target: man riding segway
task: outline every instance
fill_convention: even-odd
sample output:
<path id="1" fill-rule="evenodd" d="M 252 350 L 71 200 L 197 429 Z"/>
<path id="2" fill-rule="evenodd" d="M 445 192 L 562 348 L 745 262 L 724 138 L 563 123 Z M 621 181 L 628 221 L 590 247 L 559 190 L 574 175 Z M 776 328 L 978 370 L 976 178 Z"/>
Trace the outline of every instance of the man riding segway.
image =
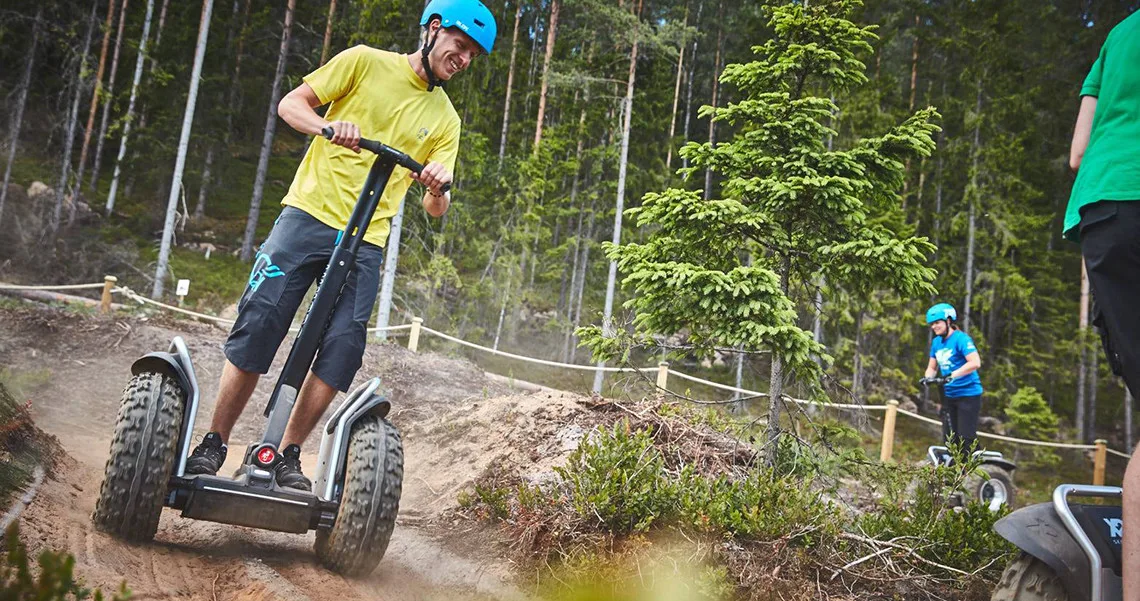
<path id="1" fill-rule="evenodd" d="M 312 484 L 301 472 L 299 449 L 338 391 L 346 392 L 361 364 L 369 319 L 378 289 L 382 252 L 391 221 L 413 179 L 427 188 L 421 204 L 432 217 L 441 217 L 449 207 L 451 196 L 440 189 L 450 183 L 459 145 L 460 120 L 441 84 L 468 67 L 474 58 L 491 52 L 497 32 L 494 17 L 479 0 L 432 0 L 422 13 L 423 39 L 418 52 L 402 55 L 361 45 L 345 50 L 308 76 L 280 102 L 278 114 L 297 131 L 316 136 L 327 126 L 334 130 L 330 145 L 317 140 L 309 148 L 283 201 L 285 207 L 259 252 L 247 288 L 240 301 L 238 317 L 225 344 L 226 357 L 210 429 L 188 460 L 186 473 L 215 475 L 225 461 L 230 434 L 260 378 L 268 369 L 308 288 L 321 274 L 339 234 L 352 212 L 360 182 L 365 180 L 372 161 L 359 153 L 362 130 L 425 163 L 423 172 L 405 177 L 394 176 L 387 186 L 359 251 L 357 271 L 349 278 L 322 341 L 321 350 L 300 391 L 282 442 L 282 460 L 275 469 L 278 484 L 308 491 Z M 315 107 L 331 104 L 324 118 L 316 113 Z"/>

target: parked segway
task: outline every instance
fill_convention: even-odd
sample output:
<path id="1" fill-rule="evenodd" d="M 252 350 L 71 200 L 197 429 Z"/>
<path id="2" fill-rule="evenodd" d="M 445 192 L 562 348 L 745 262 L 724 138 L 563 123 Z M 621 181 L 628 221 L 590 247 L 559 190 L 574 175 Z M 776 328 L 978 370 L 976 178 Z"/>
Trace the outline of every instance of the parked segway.
<path id="1" fill-rule="evenodd" d="M 963 487 L 968 498 L 963 498 L 960 492 L 955 492 L 957 504 L 961 505 L 967 500 L 984 504 L 992 511 L 998 511 L 1002 506 L 1012 505 L 1014 498 L 1014 488 L 1011 477 L 1016 468 L 1016 464 L 1004 458 L 1000 452 L 994 451 L 979 450 L 973 452 L 972 457 L 982 459 L 979 468 L 986 475 L 968 474 Z M 927 457 L 931 464 L 947 466 L 953 465 L 955 459 L 946 446 L 929 446 Z"/>
<path id="2" fill-rule="evenodd" d="M 1004 506 L 1013 506 L 1015 490 L 1013 483 L 1013 474 L 1017 468 L 1015 463 L 1007 459 L 998 451 L 978 450 L 972 452 L 972 458 L 980 459 L 979 470 L 985 474 L 970 473 L 967 477 L 963 487 L 967 496 L 963 498 L 961 493 L 954 493 L 954 500 L 959 504 L 969 501 L 979 502 L 985 505 L 993 512 Z M 932 465 L 951 466 L 956 459 L 946 446 L 930 446 L 926 457 Z M 928 387 L 932 385 L 940 386 L 945 383 L 945 378 L 932 377 L 920 379 L 920 384 Z"/>
<path id="3" fill-rule="evenodd" d="M 1066 484 L 1055 488 L 1051 502 L 1037 504 L 1017 510 L 995 523 L 994 530 L 1021 550 L 1021 554 L 1005 570 L 991 597 L 992 601 L 1120 601 L 1122 597 L 1122 511 L 1120 505 L 1069 504 L 1069 497 L 1097 497 L 1122 500 L 1122 489 L 1117 487 Z"/>
<path id="4" fill-rule="evenodd" d="M 357 252 L 395 165 L 418 173 L 424 167 L 400 151 L 379 142 L 361 139 L 360 147 L 377 155 L 346 227 L 340 236 L 264 413 L 269 419 L 262 440 L 250 445 L 234 478 L 184 473 L 199 403 L 199 388 L 187 346 L 181 337 L 174 337 L 168 352 L 149 353 L 131 366 L 133 376 L 124 393 L 100 495 L 92 518 L 97 528 L 127 540 L 148 541 L 154 538 L 163 506 L 181 510 L 183 517 L 291 533 L 316 532 L 315 553 L 326 567 L 346 575 L 370 574 L 386 551 L 397 517 L 403 477 L 403 449 L 397 428 L 386 419 L 391 405 L 380 389 L 380 378 L 373 378 L 349 394 L 324 425 L 312 492 L 277 486 L 273 475 L 283 434 L 301 386 L 310 369 L 333 310 L 356 261 Z M 325 127 L 324 136 L 331 139 L 332 129 Z"/>

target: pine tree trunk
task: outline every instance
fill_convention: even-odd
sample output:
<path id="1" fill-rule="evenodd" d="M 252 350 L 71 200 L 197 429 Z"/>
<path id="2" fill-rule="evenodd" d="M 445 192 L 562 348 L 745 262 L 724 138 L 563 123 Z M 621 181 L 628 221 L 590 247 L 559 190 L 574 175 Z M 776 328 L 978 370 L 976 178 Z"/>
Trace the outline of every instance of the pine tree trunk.
<path id="1" fill-rule="evenodd" d="M 1096 430 L 1097 415 L 1098 371 L 1098 365 L 1099 355 L 1094 348 L 1090 347 L 1088 352 L 1089 356 L 1089 369 L 1088 380 L 1089 384 L 1088 397 L 1087 425 L 1086 430 L 1086 440 L 1094 440 L 1098 438 Z"/>
<path id="2" fill-rule="evenodd" d="M 623 103 L 623 122 L 619 161 L 615 214 L 612 241 L 614 245 L 620 245 L 629 149 L 635 81 L 639 43 L 639 39 L 635 36 L 631 52 L 626 94 Z M 603 336 L 612 336 L 614 331 L 612 320 L 617 271 L 617 262 L 611 260 L 609 264 L 603 321 Z M 599 360 L 592 388 L 594 393 L 601 394 L 604 375 L 604 362 Z M 638 0 L 636 14 L 639 20 L 643 1 Z"/>
<path id="3" fill-rule="evenodd" d="M 690 54 L 693 58 L 691 62 L 686 85 L 686 107 L 683 134 L 683 138 L 685 142 L 689 141 L 691 119 L 692 113 L 693 82 L 695 78 L 697 50 L 700 36 L 694 36 L 692 46 L 692 50 Z M 704 1 L 698 3 L 698 9 L 695 24 L 699 27 Z M 682 157 L 682 167 L 689 168 L 689 159 Z"/>
<path id="4" fill-rule="evenodd" d="M 514 77 L 517 52 L 517 48 L 519 29 L 522 12 L 522 0 L 517 0 L 518 4 L 515 15 L 512 43 L 508 69 L 500 143 L 498 158 L 500 169 L 504 159 L 510 119 L 510 113 L 513 81 Z"/>
<path id="5" fill-rule="evenodd" d="M 563 363 L 569 361 L 569 343 L 574 328 L 573 321 L 573 315 L 574 301 L 579 283 L 579 262 L 581 253 L 583 224 L 585 211 L 585 201 L 579 209 L 574 243 L 570 250 L 573 254 L 571 268 L 571 279 L 568 299 L 566 305 L 567 332 L 564 337 L 562 359 Z M 589 88 L 587 87 L 585 94 L 585 103 L 581 109 L 578 127 L 578 139 L 576 151 L 576 167 L 573 177 L 570 201 L 570 206 L 577 206 L 577 198 L 579 190 L 581 174 L 581 158 L 584 145 L 586 110 L 590 100 Z"/>
<path id="6" fill-rule="evenodd" d="M 980 77 L 977 84 L 975 115 L 975 122 L 973 138 L 972 157 L 971 190 L 969 196 L 967 255 L 965 274 L 965 297 L 961 320 L 963 330 L 969 331 L 973 291 L 976 229 L 976 207 L 979 194 L 977 186 L 979 165 L 980 147 L 980 130 L 983 89 Z"/>
<path id="7" fill-rule="evenodd" d="M 1078 347 L 1079 363 L 1075 415 L 1074 421 L 1081 441 L 1087 440 L 1086 419 L 1086 399 L 1088 364 L 1088 344 L 1087 337 L 1089 320 L 1090 286 L 1085 263 L 1082 258 L 1080 281 L 1080 294 L 1078 326 Z"/>
<path id="8" fill-rule="evenodd" d="M 823 287 L 827 284 L 824 276 L 820 275 L 818 279 L 815 300 L 815 311 L 813 317 L 813 339 L 816 343 L 823 344 L 823 335 L 822 318 L 824 298 L 823 295 Z"/>
<path id="9" fill-rule="evenodd" d="M 296 0 L 289 0 L 286 9 L 284 24 L 276 69 L 272 87 L 266 122 L 255 179 L 249 214 L 245 230 L 240 256 L 243 261 L 251 261 L 254 239 L 258 224 L 260 209 L 272 146 L 278 118 L 277 113 L 277 105 L 280 99 L 282 82 L 287 62 L 296 2 Z"/>
<path id="10" fill-rule="evenodd" d="M 533 83 L 537 62 L 537 49 L 540 41 L 538 37 L 539 27 L 539 20 L 536 14 L 534 26 L 533 42 L 531 48 L 530 59 L 525 90 L 534 90 Z M 530 101 L 533 97 L 533 93 L 527 93 L 525 97 L 524 108 L 524 114 L 529 114 Z"/>
<path id="11" fill-rule="evenodd" d="M 377 326 L 377 339 L 383 341 L 387 340 L 387 333 L 383 328 L 389 327 L 394 287 L 394 281 L 396 276 L 405 206 L 405 202 L 401 200 L 397 213 L 391 218 L 389 234 L 384 255 L 384 266 L 378 303 Z"/>
<path id="12" fill-rule="evenodd" d="M 330 0 L 325 32 L 324 34 L 320 64 L 322 66 L 327 62 L 330 50 L 337 0 Z"/>
<path id="13" fill-rule="evenodd" d="M 117 34 L 112 59 L 110 71 L 108 76 L 107 93 L 103 108 L 98 136 L 96 140 L 96 146 L 92 169 L 90 187 L 93 194 L 97 191 L 98 180 L 100 172 L 103 148 L 106 139 L 110 113 L 114 100 L 115 83 L 124 34 L 125 24 L 129 0 L 123 0 L 120 9 Z"/>
<path id="14" fill-rule="evenodd" d="M 768 421 L 765 438 L 766 442 L 763 453 L 766 464 L 771 467 L 775 466 L 778 453 L 778 441 L 781 430 L 779 421 L 783 402 L 784 380 L 784 364 L 782 355 L 777 352 L 772 352 L 770 384 L 768 394 L 769 402 Z M 789 257 L 783 257 L 779 269 L 780 285 L 785 297 L 789 289 L 788 279 L 791 269 L 791 263 Z"/>
<path id="15" fill-rule="evenodd" d="M 591 200 L 585 243 L 580 245 L 580 258 L 578 266 L 579 273 L 578 280 L 578 286 L 574 302 L 575 308 L 569 340 L 569 354 L 568 363 L 574 363 L 578 344 L 577 336 L 573 333 L 581 323 L 581 317 L 586 275 L 589 258 L 589 252 L 594 238 L 596 225 L 594 205 Z"/>
<path id="16" fill-rule="evenodd" d="M 95 85 L 92 96 L 84 133 L 84 137 L 77 168 L 75 191 L 76 199 L 82 187 L 84 174 L 98 106 L 102 87 L 102 80 L 104 72 L 117 0 L 108 0 L 108 9 L 104 27 L 104 33 L 100 53 L 99 62 L 95 76 Z M 69 225 L 74 219 L 74 210 L 69 217 Z"/>
<path id="17" fill-rule="evenodd" d="M 157 70 L 157 52 L 160 45 L 165 24 L 167 12 L 170 0 L 163 0 L 158 19 L 154 43 L 150 51 L 151 56 L 150 60 L 149 75 L 153 78 Z M 144 103 L 139 112 L 139 131 L 145 130 L 149 113 L 147 104 Z M 130 197 L 135 179 L 133 172 L 125 188 L 126 195 Z M 132 151 L 132 156 L 131 161 L 133 162 L 138 154 L 137 149 Z"/>
<path id="18" fill-rule="evenodd" d="M 853 396 L 857 401 L 861 398 L 863 369 L 862 365 L 864 329 L 865 314 L 863 311 L 859 311 L 856 317 L 855 330 L 855 340 L 853 358 L 853 375 L 851 392 Z"/>
<path id="19" fill-rule="evenodd" d="M 122 163 L 125 157 L 131 131 L 134 112 L 146 57 L 149 33 L 155 0 L 147 0 L 147 5 L 134 74 L 127 112 L 120 138 L 120 145 L 114 169 L 112 181 L 106 204 L 105 214 L 109 217 L 113 212 L 119 181 L 122 171 Z"/>
<path id="20" fill-rule="evenodd" d="M 243 31 L 237 42 L 236 50 L 227 56 L 223 72 L 229 70 L 230 59 L 235 63 L 225 106 L 225 124 L 221 148 L 228 148 L 232 135 L 233 114 L 237 111 L 238 95 L 237 95 L 241 61 L 245 37 L 245 23 L 248 17 L 251 0 L 245 0 L 245 14 L 239 19 L 240 0 L 233 0 L 229 25 L 227 30 L 226 49 L 233 48 L 238 29 Z M 206 203 L 215 179 L 221 179 L 214 174 L 213 163 L 218 152 L 218 143 L 215 139 L 209 143 L 199 187 L 199 194 L 193 217 L 194 221 L 204 217 Z"/>
<path id="21" fill-rule="evenodd" d="M 685 40 L 683 35 L 679 47 L 679 54 L 676 72 L 674 96 L 672 106 L 670 125 L 668 138 L 666 167 L 668 172 L 672 172 L 671 165 L 673 153 L 676 119 L 679 102 L 684 61 Z M 683 28 L 687 26 L 687 21 L 689 9 L 688 2 L 686 2 L 683 20 Z"/>
<path id="22" fill-rule="evenodd" d="M 552 0 L 546 43 L 541 86 L 536 123 L 533 153 L 537 154 L 541 142 L 550 74 L 550 69 L 556 38 L 560 4 L 559 0 Z"/>
<path id="23" fill-rule="evenodd" d="M 932 240 L 935 247 L 935 257 L 937 257 L 938 249 L 940 242 L 941 217 L 943 194 L 943 159 L 944 153 L 939 153 L 935 171 L 935 177 L 937 181 L 935 193 L 935 208 L 933 217 Z M 939 148 L 944 147 L 944 133 L 940 131 L 937 137 L 937 143 Z"/>
<path id="24" fill-rule="evenodd" d="M 2 222 L 3 211 L 11 175 L 11 171 L 19 140 L 19 134 L 22 127 L 24 113 L 34 65 L 35 57 L 43 27 L 42 19 L 43 7 L 42 3 L 38 5 L 33 27 L 31 47 L 28 52 L 25 67 L 17 93 L 17 100 L 8 147 L 8 157 L 6 165 L 2 188 L 0 188 L 0 222 Z"/>
<path id="25" fill-rule="evenodd" d="M 212 175 L 212 170 L 215 154 L 215 145 L 211 143 L 208 147 L 202 172 L 197 201 L 193 215 L 193 219 L 196 220 L 203 218 L 208 192 L 209 185 Z"/>
<path id="26" fill-rule="evenodd" d="M 67 120 L 60 177 L 56 192 L 56 201 L 50 226 L 51 238 L 53 242 L 61 222 L 62 210 L 71 172 L 71 161 L 80 103 L 85 88 L 84 77 L 87 71 L 88 56 L 96 20 L 97 8 L 100 0 L 95 0 L 92 5 L 82 49 L 82 53 L 78 69 L 75 74 L 73 96 Z M 71 214 L 74 214 L 74 207 L 78 200 L 77 194 L 73 193 Z"/>
<path id="27" fill-rule="evenodd" d="M 166 18 L 170 0 L 164 0 L 160 10 L 152 53 L 157 51 L 161 43 L 163 33 L 165 26 Z M 150 73 L 153 75 L 157 69 L 157 58 L 152 54 L 151 60 Z"/>
<path id="28" fill-rule="evenodd" d="M 915 29 L 912 44 L 911 69 L 908 114 L 913 114 L 916 100 L 917 71 L 919 55 L 919 47 L 918 28 L 920 25 L 920 20 L 919 15 L 915 14 Z M 911 166 L 911 159 L 907 158 L 905 164 L 901 207 L 904 212 L 904 219 L 909 193 L 909 177 Z"/>
<path id="29" fill-rule="evenodd" d="M 717 47 L 715 53 L 711 104 L 714 108 L 718 106 L 719 76 L 721 69 L 721 59 L 723 51 L 724 34 L 723 17 L 723 8 L 724 4 L 722 0 L 718 10 L 718 34 Z M 712 192 L 712 170 L 706 167 L 703 196 L 704 200 L 710 200 Z M 708 139 L 710 146 L 716 147 L 716 121 L 710 115 Z"/>
<path id="30" fill-rule="evenodd" d="M 498 350 L 500 340 L 503 326 L 505 319 L 505 313 L 510 295 L 510 280 L 509 278 L 503 294 L 494 338 L 492 346 L 493 350 Z"/>
<path id="31" fill-rule="evenodd" d="M 206 50 L 213 5 L 213 0 L 204 0 L 200 21 L 199 31 L 190 80 L 190 87 L 187 99 L 177 151 L 164 227 L 152 293 L 152 298 L 161 299 L 172 246 L 177 209 L 182 189 L 182 178 L 190 139 L 202 68 Z"/>

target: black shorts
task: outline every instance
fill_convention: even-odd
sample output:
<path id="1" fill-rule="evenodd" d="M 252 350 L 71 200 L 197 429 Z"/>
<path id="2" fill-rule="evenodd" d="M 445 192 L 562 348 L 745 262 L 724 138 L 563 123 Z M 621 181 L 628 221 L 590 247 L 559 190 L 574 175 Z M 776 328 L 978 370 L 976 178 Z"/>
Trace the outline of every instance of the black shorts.
<path id="1" fill-rule="evenodd" d="M 285 207 L 256 256 L 247 287 L 239 303 L 237 319 L 224 346 L 225 355 L 232 364 L 245 371 L 266 374 L 280 345 L 283 340 L 306 293 L 312 284 L 322 276 L 341 231 L 328 226 L 301 210 L 293 207 Z M 312 370 L 321 380 L 343 392 L 348 390 L 362 362 L 368 324 L 379 286 L 382 248 L 366 242 L 359 246 L 355 271 L 350 274 L 323 338 Z"/>
<path id="2" fill-rule="evenodd" d="M 1094 321 L 1104 338 L 1105 350 L 1114 372 L 1122 376 L 1135 397 L 1140 398 L 1140 313 L 1135 308 L 1140 295 L 1140 201 L 1102 201 L 1084 207 L 1081 213 L 1080 229 L 1081 245 L 1094 298 Z"/>

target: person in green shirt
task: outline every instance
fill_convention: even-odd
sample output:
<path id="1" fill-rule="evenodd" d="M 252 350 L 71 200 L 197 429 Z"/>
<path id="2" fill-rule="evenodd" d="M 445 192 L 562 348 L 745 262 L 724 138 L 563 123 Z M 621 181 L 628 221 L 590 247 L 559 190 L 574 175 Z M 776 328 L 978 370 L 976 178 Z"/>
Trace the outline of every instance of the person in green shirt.
<path id="1" fill-rule="evenodd" d="M 1109 34 L 1080 91 L 1081 103 L 1071 146 L 1070 166 L 1077 174 L 1065 215 L 1064 236 L 1080 243 L 1096 305 L 1094 321 L 1104 337 L 1106 353 L 1115 373 L 1122 376 L 1134 397 L 1140 394 L 1140 312 L 1133 307 L 1140 295 L 1140 127 L 1140 125 L 1140 11 L 1124 19 Z M 1140 460 L 1130 460 L 1123 482 L 1123 578 L 1124 600 L 1140 601 Z"/>

